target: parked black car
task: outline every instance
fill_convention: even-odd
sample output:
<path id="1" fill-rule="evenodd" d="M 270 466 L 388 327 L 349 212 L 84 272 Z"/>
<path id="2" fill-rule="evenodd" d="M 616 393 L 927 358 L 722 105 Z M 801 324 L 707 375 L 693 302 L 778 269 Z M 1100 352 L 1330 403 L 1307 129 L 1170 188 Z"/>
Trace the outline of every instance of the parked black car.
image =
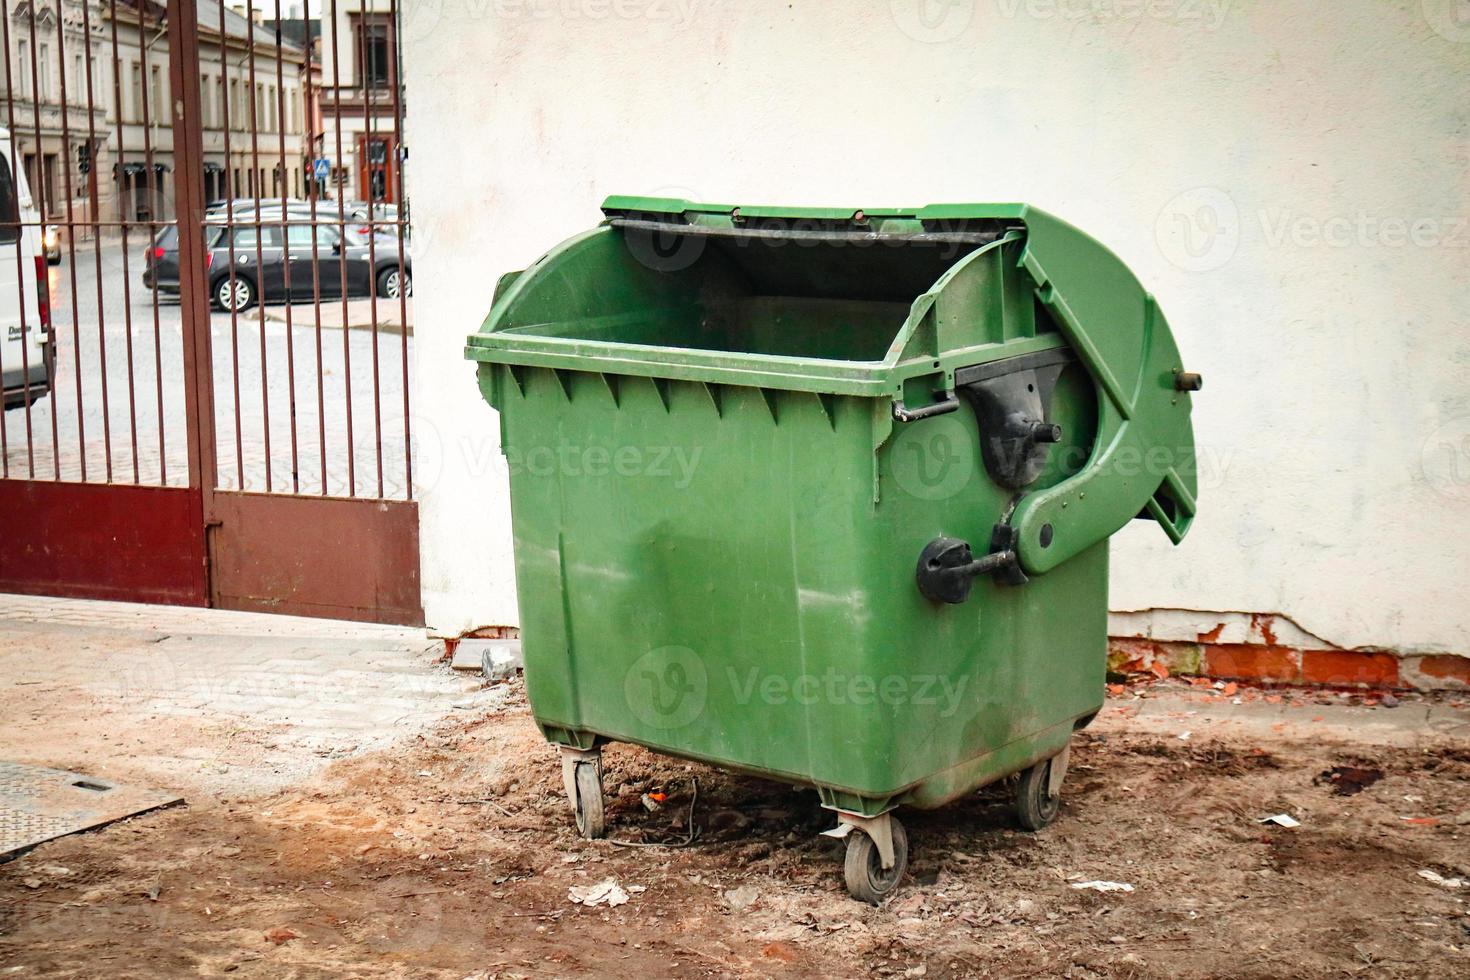
<path id="1" fill-rule="evenodd" d="M 379 240 L 370 248 L 368 238 L 349 227 L 344 234 L 332 224 L 303 222 L 288 213 L 284 243 L 279 215 L 275 224 L 209 222 L 206 226 L 208 284 L 215 309 L 242 311 L 259 302 L 310 302 L 314 295 L 324 298 L 341 298 L 345 279 L 347 297 L 375 295 L 391 299 L 412 295 L 411 259 L 405 249 L 400 270 L 398 249 Z M 160 231 L 146 251 L 143 281 L 148 288 L 176 295 L 179 291 L 178 228 L 169 225 Z"/>

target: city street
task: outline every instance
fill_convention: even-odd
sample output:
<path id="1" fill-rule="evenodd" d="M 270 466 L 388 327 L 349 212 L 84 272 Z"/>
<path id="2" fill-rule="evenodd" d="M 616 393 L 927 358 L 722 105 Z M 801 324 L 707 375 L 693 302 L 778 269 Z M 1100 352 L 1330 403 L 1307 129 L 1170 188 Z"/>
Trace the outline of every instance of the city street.
<path id="1" fill-rule="evenodd" d="M 236 317 L 216 311 L 211 314 L 219 488 L 388 497 L 406 497 L 404 380 L 412 365 L 412 340 L 400 327 L 397 301 L 379 301 L 376 345 L 371 329 L 341 329 L 341 323 L 372 323 L 367 300 L 352 300 L 353 316 L 345 317 L 340 299 L 324 304 L 320 328 L 312 305 L 258 307 Z M 52 318 L 57 339 L 56 390 L 26 411 L 19 408 L 4 413 L 4 473 L 13 478 L 179 485 L 187 481 L 181 310 L 176 296 L 155 294 L 141 283 L 145 243 L 135 230 L 125 246 L 118 239 L 76 242 L 75 258 L 64 248 L 62 265 L 50 267 Z"/>

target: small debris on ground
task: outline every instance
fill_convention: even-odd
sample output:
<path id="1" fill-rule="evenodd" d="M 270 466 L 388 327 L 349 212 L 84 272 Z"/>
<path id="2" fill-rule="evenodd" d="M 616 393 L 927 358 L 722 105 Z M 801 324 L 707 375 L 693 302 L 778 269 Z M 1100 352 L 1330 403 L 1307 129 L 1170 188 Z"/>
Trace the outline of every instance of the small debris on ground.
<path id="1" fill-rule="evenodd" d="M 572 887 L 568 891 L 568 898 L 574 904 L 578 904 L 588 907 L 603 905 L 615 907 L 629 902 L 629 893 L 610 878 L 593 885 Z"/>
<path id="2" fill-rule="evenodd" d="M 1300 822 L 1286 813 L 1281 813 L 1261 818 L 1256 822 L 1263 823 L 1270 823 L 1289 829 L 1296 828 L 1301 826 Z"/>
<path id="3" fill-rule="evenodd" d="M 1341 796 L 1349 796 L 1354 795 L 1380 781 L 1383 777 L 1382 769 L 1354 766 L 1334 766 L 1320 774 L 1314 781 L 1318 783 L 1332 786 L 1335 794 Z"/>
<path id="4" fill-rule="evenodd" d="M 1093 890 L 1101 892 L 1111 892 L 1115 891 L 1128 892 L 1135 891 L 1132 884 L 1103 880 L 1091 880 L 1071 883 L 1071 888 L 1082 890 Z"/>
<path id="5" fill-rule="evenodd" d="M 1449 889 L 1457 889 L 1467 885 L 1467 881 L 1459 877 L 1447 878 L 1430 869 L 1423 869 L 1417 872 L 1420 878 Z"/>
<path id="6" fill-rule="evenodd" d="M 741 911 L 755 904 L 759 897 L 759 891 L 755 886 L 745 885 L 723 892 L 724 903 L 733 911 Z"/>

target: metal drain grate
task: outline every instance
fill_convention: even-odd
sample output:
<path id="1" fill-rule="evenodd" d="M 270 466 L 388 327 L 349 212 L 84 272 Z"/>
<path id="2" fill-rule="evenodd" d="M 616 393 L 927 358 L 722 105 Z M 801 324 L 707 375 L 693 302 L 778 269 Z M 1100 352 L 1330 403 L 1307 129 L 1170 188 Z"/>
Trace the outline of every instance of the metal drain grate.
<path id="1" fill-rule="evenodd" d="M 7 860 L 42 842 L 106 824 L 135 814 L 181 802 L 181 798 L 168 793 L 122 785 L 80 773 L 0 761 L 0 861 Z"/>

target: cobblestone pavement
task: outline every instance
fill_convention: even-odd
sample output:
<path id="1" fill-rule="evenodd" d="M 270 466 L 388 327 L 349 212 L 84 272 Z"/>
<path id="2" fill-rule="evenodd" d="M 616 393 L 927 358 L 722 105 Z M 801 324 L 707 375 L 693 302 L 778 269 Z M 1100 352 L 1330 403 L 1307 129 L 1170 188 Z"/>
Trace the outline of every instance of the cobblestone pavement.
<path id="1" fill-rule="evenodd" d="M 268 791 L 309 776 L 335 759 L 376 750 L 414 736 L 455 711 L 487 707 L 498 695 L 437 662 L 443 644 L 426 639 L 422 630 L 215 610 L 0 595 L 0 758 L 99 774 L 180 791 L 238 796 Z"/>
<path id="2" fill-rule="evenodd" d="M 258 308 L 234 318 L 218 311 L 211 316 L 219 487 L 223 488 L 403 498 L 407 494 L 404 379 L 413 366 L 413 340 L 395 327 L 374 336 L 371 330 L 333 328 L 341 319 L 339 300 L 335 322 L 325 311 L 320 331 L 312 307 L 293 306 L 291 330 L 284 324 L 284 307 Z M 56 391 L 31 406 L 27 441 L 27 413 L 19 408 L 4 413 L 4 462 L 6 476 L 178 486 L 186 481 L 187 459 L 183 380 L 182 317 L 177 298 L 156 295 L 141 284 L 142 254 L 135 241 L 126 260 L 120 243 L 104 244 L 101 257 L 102 303 L 97 302 L 97 258 L 90 244 L 79 243 L 74 270 L 69 255 L 51 273 L 52 316 L 58 341 Z"/>

